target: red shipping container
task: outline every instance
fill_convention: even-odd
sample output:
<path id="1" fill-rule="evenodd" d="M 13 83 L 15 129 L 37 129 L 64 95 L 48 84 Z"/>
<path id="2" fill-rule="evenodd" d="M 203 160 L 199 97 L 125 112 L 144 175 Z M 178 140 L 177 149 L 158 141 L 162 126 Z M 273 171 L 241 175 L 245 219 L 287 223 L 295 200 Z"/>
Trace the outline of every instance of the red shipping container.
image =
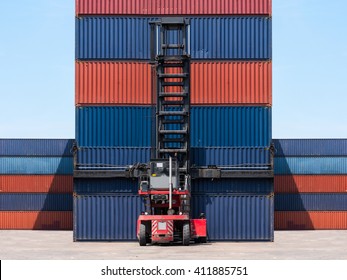
<path id="1" fill-rule="evenodd" d="M 275 193 L 347 193 L 347 175 L 276 175 L 274 179 L 274 187 Z"/>
<path id="2" fill-rule="evenodd" d="M 72 230 L 73 220 L 73 215 L 72 211 L 0 211 L 0 229 L 2 230 L 6 229 L 7 230 L 46 230 Z"/>
<path id="3" fill-rule="evenodd" d="M 191 103 L 197 105 L 223 105 L 227 104 L 244 105 L 271 106 L 272 100 L 272 62 L 195 62 L 191 64 Z M 152 90 L 151 81 L 151 67 L 148 63 L 134 62 L 76 62 L 76 105 L 92 105 L 119 104 L 138 105 L 151 104 L 151 94 Z M 169 91 L 176 91 L 172 87 Z M 174 72 L 175 68 L 170 71 Z"/>
<path id="4" fill-rule="evenodd" d="M 347 211 L 276 211 L 274 219 L 275 225 L 275 230 L 347 230 Z"/>
<path id="5" fill-rule="evenodd" d="M 272 11 L 272 0 L 206 0 L 76 0 L 76 15 L 87 15 L 91 14 L 95 15 L 99 14 L 106 15 L 242 15 L 250 14 L 255 15 L 269 15 Z"/>
<path id="6" fill-rule="evenodd" d="M 0 193 L 73 193 L 73 176 L 57 175 L 0 175 Z"/>

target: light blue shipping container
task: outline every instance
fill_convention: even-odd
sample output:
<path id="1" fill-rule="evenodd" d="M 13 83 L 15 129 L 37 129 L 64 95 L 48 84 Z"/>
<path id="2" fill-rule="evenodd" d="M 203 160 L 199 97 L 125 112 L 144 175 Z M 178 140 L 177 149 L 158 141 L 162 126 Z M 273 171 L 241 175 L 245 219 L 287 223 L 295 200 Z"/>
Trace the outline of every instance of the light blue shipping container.
<path id="1" fill-rule="evenodd" d="M 58 174 L 65 175 L 69 175 L 73 174 L 73 157 L 0 157 L 0 174 L 30 174 L 37 175 L 44 174 L 49 175 Z"/>
<path id="2" fill-rule="evenodd" d="M 235 16 L 231 17 L 197 17 L 191 18 L 190 44 L 190 51 L 192 59 L 212 59 L 245 60 L 269 60 L 272 56 L 272 23 L 271 18 L 266 17 L 246 16 Z M 76 59 L 85 60 L 130 60 L 137 59 L 148 60 L 150 57 L 150 27 L 149 22 L 155 20 L 154 18 L 142 17 L 105 17 L 87 16 L 76 19 Z M 169 38 L 174 38 L 175 34 L 169 34 Z"/>
<path id="3" fill-rule="evenodd" d="M 347 157 L 278 157 L 274 159 L 274 169 L 275 175 L 288 175 L 292 174 L 305 175 L 319 175 L 317 174 L 325 175 L 332 174 L 330 175 L 347 174 Z"/>
<path id="4" fill-rule="evenodd" d="M 196 107 L 191 107 L 191 147 L 269 147 L 271 143 L 271 108 L 267 107 L 245 106 L 216 106 L 212 107 L 204 106 L 198 106 Z M 151 146 L 151 126 L 155 124 L 152 115 L 152 109 L 149 107 L 139 107 L 96 106 L 92 107 L 76 107 L 76 140 L 79 147 L 110 147 L 114 146 L 123 147 L 147 147 Z"/>

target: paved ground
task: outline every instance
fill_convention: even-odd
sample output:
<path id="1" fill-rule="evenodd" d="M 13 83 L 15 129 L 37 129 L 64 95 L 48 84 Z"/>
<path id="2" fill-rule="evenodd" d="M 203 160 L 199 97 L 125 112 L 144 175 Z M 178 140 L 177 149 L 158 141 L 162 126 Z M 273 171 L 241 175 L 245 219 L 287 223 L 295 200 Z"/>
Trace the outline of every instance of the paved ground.
<path id="1" fill-rule="evenodd" d="M 275 231 L 275 242 L 221 242 L 202 244 L 185 247 L 176 245 L 166 246 L 151 246 L 141 247 L 135 242 L 72 242 L 72 231 L 0 231 L 0 259 L 20 260 L 25 259 L 60 259 L 64 260 L 75 259 L 83 260 L 88 259 L 147 259 L 208 259 L 271 260 L 279 259 L 284 260 L 308 259 L 315 260 L 330 260 L 347 259 L 347 231 Z"/>

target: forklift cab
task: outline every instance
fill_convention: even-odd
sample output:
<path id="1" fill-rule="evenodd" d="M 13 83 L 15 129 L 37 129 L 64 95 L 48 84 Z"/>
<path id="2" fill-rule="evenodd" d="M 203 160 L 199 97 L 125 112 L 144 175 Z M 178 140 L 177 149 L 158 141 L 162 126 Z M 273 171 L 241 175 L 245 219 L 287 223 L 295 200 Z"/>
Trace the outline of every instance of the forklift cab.
<path id="1" fill-rule="evenodd" d="M 157 159 L 155 160 L 151 160 L 150 164 L 149 175 L 148 173 L 150 180 L 150 189 L 155 190 L 168 190 L 170 186 L 170 168 L 171 170 L 171 177 L 172 189 L 178 189 L 178 164 L 176 159 L 171 160 L 171 167 L 169 159 Z"/>

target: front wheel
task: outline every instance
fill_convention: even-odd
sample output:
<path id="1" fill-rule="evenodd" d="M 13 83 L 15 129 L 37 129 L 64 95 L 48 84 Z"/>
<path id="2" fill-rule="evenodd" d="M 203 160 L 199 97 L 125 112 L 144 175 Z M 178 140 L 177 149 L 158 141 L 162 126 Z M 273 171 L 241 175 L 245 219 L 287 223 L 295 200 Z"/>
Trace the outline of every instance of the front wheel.
<path id="1" fill-rule="evenodd" d="M 182 242 L 184 246 L 189 246 L 190 240 L 190 225 L 189 223 L 185 223 L 183 224 L 182 235 L 183 235 L 182 238 Z"/>
<path id="2" fill-rule="evenodd" d="M 142 224 L 140 224 L 139 235 L 139 245 L 142 246 L 146 246 L 147 241 L 146 238 L 146 228 L 145 224 L 140 223 Z"/>

